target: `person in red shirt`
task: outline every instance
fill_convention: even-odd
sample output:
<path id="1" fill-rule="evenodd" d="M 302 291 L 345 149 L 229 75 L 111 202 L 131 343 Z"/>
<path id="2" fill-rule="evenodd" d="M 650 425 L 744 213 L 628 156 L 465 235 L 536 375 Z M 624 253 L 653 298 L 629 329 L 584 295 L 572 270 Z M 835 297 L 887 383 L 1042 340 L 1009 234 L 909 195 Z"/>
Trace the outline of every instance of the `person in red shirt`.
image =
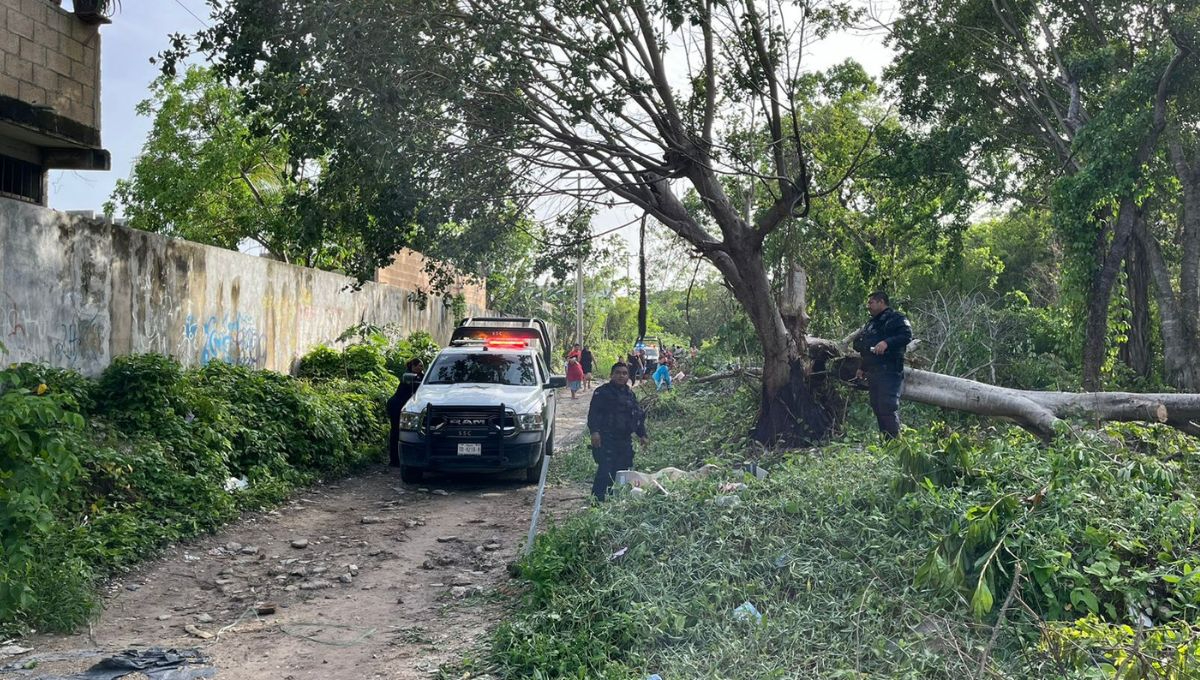
<path id="1" fill-rule="evenodd" d="M 566 368 L 566 375 L 572 399 L 576 399 L 577 392 L 581 390 L 585 374 L 577 356 L 572 355 L 568 357 Z"/>

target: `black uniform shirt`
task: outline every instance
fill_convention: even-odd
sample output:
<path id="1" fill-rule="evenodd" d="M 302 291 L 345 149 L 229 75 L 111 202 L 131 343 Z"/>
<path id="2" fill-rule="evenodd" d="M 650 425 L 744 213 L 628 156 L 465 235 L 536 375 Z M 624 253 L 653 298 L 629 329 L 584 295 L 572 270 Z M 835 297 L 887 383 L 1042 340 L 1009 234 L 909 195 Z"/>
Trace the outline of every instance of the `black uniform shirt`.
<path id="1" fill-rule="evenodd" d="M 587 425 L 590 431 L 618 437 L 628 437 L 632 434 L 636 434 L 640 437 L 646 437 L 645 423 L 645 414 L 639 403 L 633 390 L 627 386 L 619 386 L 610 382 L 597 388 L 593 394 L 588 415 Z"/>
<path id="2" fill-rule="evenodd" d="M 907 346 L 913 338 L 911 324 L 904 315 L 888 307 L 882 312 L 868 321 L 854 342 L 854 349 L 860 353 L 864 370 L 885 370 L 902 371 Z M 883 355 L 875 355 L 870 349 L 882 341 L 887 343 L 887 349 Z"/>

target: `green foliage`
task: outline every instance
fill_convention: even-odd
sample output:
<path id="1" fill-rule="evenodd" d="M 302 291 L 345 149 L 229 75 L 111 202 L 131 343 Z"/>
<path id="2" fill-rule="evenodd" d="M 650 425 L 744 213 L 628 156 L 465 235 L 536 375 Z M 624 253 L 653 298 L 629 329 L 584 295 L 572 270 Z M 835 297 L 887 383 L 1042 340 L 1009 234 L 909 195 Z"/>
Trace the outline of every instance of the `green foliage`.
<path id="1" fill-rule="evenodd" d="M 488 668 L 500 677 L 723 677 L 727 678 L 822 677 L 956 678 L 978 676 L 991 628 L 1008 594 L 1020 566 L 1015 594 L 1039 617 L 1033 620 L 1010 603 L 1006 622 L 986 664 L 989 678 L 1102 678 L 1191 677 L 1196 659 L 1196 624 L 1200 619 L 1200 570 L 1195 552 L 1199 459 L 1187 438 L 1168 428 L 1118 424 L 1094 435 L 1062 438 L 1047 446 L 1015 427 L 936 424 L 906 430 L 902 440 L 880 445 L 863 429 L 818 450 L 774 452 L 761 461 L 771 472 L 764 482 L 741 478 L 727 464 L 755 457 L 756 448 L 739 437 L 757 403 L 755 391 L 724 382 L 681 386 L 671 394 L 644 393 L 652 444 L 634 459 L 638 470 L 716 462 L 726 471 L 714 479 L 667 484 L 671 495 L 623 493 L 546 531 L 521 567 L 528 586 L 520 607 L 495 633 Z M 557 476 L 583 480 L 595 472 L 585 445 L 554 459 Z M 735 620 L 731 611 L 748 600 L 765 616 L 760 624 Z M 737 503 L 718 502 L 725 481 L 746 481 Z"/>
<path id="2" fill-rule="evenodd" d="M 899 488 L 909 490 L 898 505 L 901 521 L 924 534 L 941 536 L 918 574 L 918 582 L 946 590 L 962 590 L 982 617 L 1009 586 L 1018 561 L 1026 578 L 1020 586 L 1023 599 L 1050 620 L 1070 619 L 1088 612 L 1113 623 L 1135 623 L 1144 617 L 1159 623 L 1200 620 L 1200 591 L 1189 576 L 1195 568 L 1195 515 L 1200 489 L 1193 481 L 1198 461 L 1187 438 L 1172 431 L 1136 425 L 1110 425 L 1103 434 L 1060 439 L 1046 449 L 1028 435 L 1014 431 L 964 440 L 955 434 L 943 444 L 936 434 L 911 432 L 897 452 L 918 448 L 959 448 L 958 458 L 969 460 L 972 473 L 958 476 L 952 484 L 932 473 Z M 916 479 L 908 467 L 905 481 Z"/>
<path id="3" fill-rule="evenodd" d="M 318 345 L 301 357 L 296 371 L 299 377 L 315 380 L 324 380 L 344 376 L 346 371 L 341 352 L 324 345 Z"/>
<path id="4" fill-rule="evenodd" d="M 440 348 L 429 332 L 420 329 L 403 338 L 393 328 L 359 324 L 349 328 L 339 337 L 339 341 L 352 341 L 344 350 L 340 351 L 320 344 L 302 357 L 297 370 L 298 376 L 318 381 L 340 378 L 378 383 L 382 387 L 395 386 L 395 380 L 406 372 L 405 366 L 410 359 L 419 359 L 428 367 Z"/>
<path id="5" fill-rule="evenodd" d="M 1164 680 L 1185 680 L 1200 675 L 1200 632 L 1195 625 L 1172 623 L 1146 631 L 1132 626 L 1107 623 L 1095 615 L 1089 614 L 1073 622 L 1050 626 L 1045 632 L 1042 644 L 1046 651 L 1066 667 L 1086 673 L 1091 673 L 1090 677 L 1135 680 L 1143 678 L 1158 678 Z"/>
<path id="6" fill-rule="evenodd" d="M 186 372 L 173 360 L 156 354 L 119 357 L 95 382 L 73 373 L 22 364 L 0 372 L 0 593 L 0 631 L 32 629 L 69 631 L 87 620 L 98 603 L 92 587 L 96 579 L 151 555 L 161 546 L 217 528 L 246 508 L 261 508 L 284 499 L 296 487 L 327 476 L 343 474 L 377 458 L 386 435 L 385 401 L 395 384 L 380 376 L 382 360 L 368 362 L 367 380 L 331 379 L 314 384 L 279 374 L 216 362 Z M 249 487 L 230 493 L 225 484 L 232 477 L 246 478 Z"/>
<path id="7" fill-rule="evenodd" d="M 386 351 L 385 359 L 387 370 L 394 375 L 401 376 L 406 372 L 406 363 L 413 359 L 420 359 L 425 366 L 429 366 L 435 357 L 440 347 L 428 331 L 418 330 L 406 337 L 395 341 Z"/>
<path id="8" fill-rule="evenodd" d="M 35 604 L 40 584 L 33 581 L 36 574 L 57 576 L 77 565 L 64 563 L 55 568 L 38 565 L 43 556 L 37 548 L 51 535 L 55 521 L 54 512 L 58 496 L 82 473 L 76 451 L 83 439 L 84 420 L 80 415 L 65 408 L 69 398 L 48 391 L 43 383 L 31 391 L 20 386 L 26 370 L 19 373 L 0 372 L 0 612 L 19 610 Z"/>
<path id="9" fill-rule="evenodd" d="M 260 116 L 246 113 L 244 92 L 226 83 L 212 70 L 194 65 L 179 77 L 160 77 L 150 87 L 150 97 L 137 105 L 139 115 L 153 117 L 152 129 L 128 179 L 119 180 L 105 211 L 110 216 L 120 210 L 131 226 L 235 250 L 247 239 L 260 243 L 275 259 L 329 269 L 342 269 L 351 258 L 355 242 L 338 232 L 338 222 L 307 219 L 300 209 L 306 195 L 316 190 L 325 164 L 320 161 L 296 164 L 291 157 L 294 147 L 286 134 Z"/>
<path id="10" fill-rule="evenodd" d="M 74 371 L 49 366 L 44 364 L 26 363 L 8 365 L 5 372 L 11 382 L 9 386 L 34 391 L 41 385 L 45 385 L 48 392 L 56 396 L 63 407 L 75 412 L 90 412 L 95 406 L 95 382 L 86 378 Z"/>

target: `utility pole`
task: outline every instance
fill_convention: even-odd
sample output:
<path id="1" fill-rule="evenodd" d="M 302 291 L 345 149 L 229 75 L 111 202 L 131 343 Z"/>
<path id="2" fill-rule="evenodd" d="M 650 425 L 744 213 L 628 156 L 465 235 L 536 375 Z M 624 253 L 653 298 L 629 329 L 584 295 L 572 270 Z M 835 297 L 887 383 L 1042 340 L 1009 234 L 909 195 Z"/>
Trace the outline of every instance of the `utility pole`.
<path id="1" fill-rule="evenodd" d="M 583 274 L 583 259 L 581 255 L 577 261 L 576 291 L 577 303 L 577 317 L 575 341 L 583 344 L 584 315 L 584 297 Z"/>
<path id="2" fill-rule="evenodd" d="M 584 316 L 584 305 L 583 298 L 584 294 L 583 277 L 583 258 L 581 254 L 577 260 L 576 293 L 577 302 L 576 311 L 577 312 L 575 342 L 582 344 L 583 340 Z M 582 218 L 583 214 L 582 209 L 582 176 L 577 178 L 577 200 L 579 200 L 580 217 Z"/>

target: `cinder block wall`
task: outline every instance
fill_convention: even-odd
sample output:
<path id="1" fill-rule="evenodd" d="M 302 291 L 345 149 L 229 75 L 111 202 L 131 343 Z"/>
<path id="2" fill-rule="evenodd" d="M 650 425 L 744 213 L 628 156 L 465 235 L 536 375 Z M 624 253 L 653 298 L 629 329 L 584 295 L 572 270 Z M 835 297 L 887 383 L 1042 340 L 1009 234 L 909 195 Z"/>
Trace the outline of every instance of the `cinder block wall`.
<path id="1" fill-rule="evenodd" d="M 96 26 L 86 25 L 69 12 L 48 0 L 0 0 L 0 94 L 35 105 L 53 107 L 54 113 L 96 130 L 100 130 L 100 36 Z"/>
<path id="2" fill-rule="evenodd" d="M 429 291 L 431 284 L 430 279 L 425 270 L 427 260 L 421 253 L 408 249 L 403 249 L 394 256 L 390 265 L 377 271 L 376 282 L 416 291 Z M 487 304 L 486 285 L 471 283 L 466 276 L 460 276 L 458 281 L 448 292 L 453 295 L 462 294 L 468 306 L 484 308 Z"/>

